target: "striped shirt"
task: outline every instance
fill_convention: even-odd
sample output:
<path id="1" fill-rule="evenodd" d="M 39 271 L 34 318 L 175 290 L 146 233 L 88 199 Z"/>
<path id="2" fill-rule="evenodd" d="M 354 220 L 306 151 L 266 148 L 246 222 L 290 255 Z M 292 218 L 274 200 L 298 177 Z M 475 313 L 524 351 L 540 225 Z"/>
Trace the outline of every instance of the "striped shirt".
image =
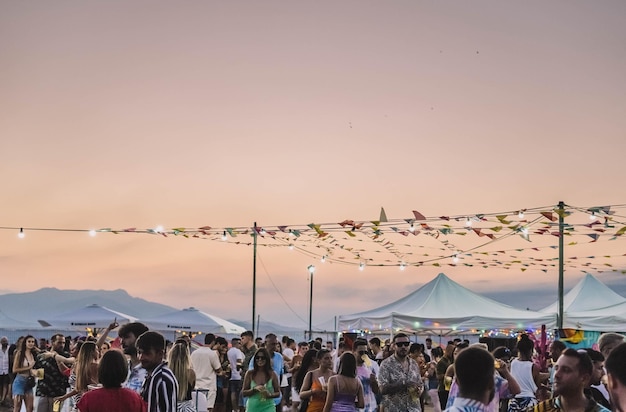
<path id="1" fill-rule="evenodd" d="M 148 412 L 176 412 L 177 408 L 177 403 L 178 383 L 172 371 L 167 367 L 165 363 L 161 363 L 147 376 L 142 389 L 141 396 L 148 406 Z"/>

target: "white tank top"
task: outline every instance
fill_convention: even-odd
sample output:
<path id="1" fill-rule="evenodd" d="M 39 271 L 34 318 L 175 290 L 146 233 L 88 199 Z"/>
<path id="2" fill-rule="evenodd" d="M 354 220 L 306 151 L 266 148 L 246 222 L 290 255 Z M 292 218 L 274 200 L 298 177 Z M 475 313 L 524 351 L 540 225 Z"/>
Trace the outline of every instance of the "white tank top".
<path id="1" fill-rule="evenodd" d="M 521 361 L 517 359 L 514 359 L 511 364 L 511 375 L 516 379 L 522 391 L 515 397 L 535 397 L 536 390 L 538 389 L 532 375 L 532 370 L 533 362 L 529 361 Z"/>

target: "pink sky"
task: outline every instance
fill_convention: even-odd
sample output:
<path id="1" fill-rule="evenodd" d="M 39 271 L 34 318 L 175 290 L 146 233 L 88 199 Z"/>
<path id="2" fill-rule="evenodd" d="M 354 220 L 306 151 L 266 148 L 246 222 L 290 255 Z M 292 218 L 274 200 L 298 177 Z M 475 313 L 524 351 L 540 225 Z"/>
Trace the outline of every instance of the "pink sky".
<path id="1" fill-rule="evenodd" d="M 580 1 L 532 2 L 358 2 L 184 2 L 141 1 L 4 3 L 0 15 L 0 106 L 2 210 L 0 226 L 56 228 L 246 226 L 285 225 L 377 219 L 382 205 L 390 219 L 410 218 L 412 209 L 431 216 L 500 212 L 556 204 L 560 199 L 577 207 L 626 203 L 620 188 L 626 178 L 623 157 L 626 152 L 626 48 L 625 3 L 618 0 L 597 4 Z M 204 240 L 130 235 L 29 232 L 19 240 L 14 230 L 0 230 L 2 293 L 31 291 L 48 285 L 63 289 L 126 289 L 130 294 L 180 308 L 194 306 L 224 318 L 250 319 L 252 254 L 251 247 Z M 339 265 L 323 265 L 311 257 L 281 249 L 259 249 L 257 312 L 265 319 L 306 328 L 308 316 L 308 264 L 316 264 L 314 323 L 387 303 L 432 279 L 440 271 L 477 292 L 556 286 L 556 272 L 483 270 L 458 267 L 369 268 L 364 271 Z M 601 245 L 596 254 L 624 253 L 623 239 Z M 567 285 L 574 285 L 583 272 L 568 272 Z"/>

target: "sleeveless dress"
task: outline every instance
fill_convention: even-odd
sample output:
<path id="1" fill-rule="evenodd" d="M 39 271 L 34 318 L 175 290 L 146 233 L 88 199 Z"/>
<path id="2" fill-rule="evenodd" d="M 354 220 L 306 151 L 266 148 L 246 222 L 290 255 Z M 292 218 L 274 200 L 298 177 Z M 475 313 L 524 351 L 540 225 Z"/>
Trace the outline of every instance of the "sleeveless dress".
<path id="1" fill-rule="evenodd" d="M 247 399 L 246 410 L 249 412 L 275 412 L 276 410 L 274 400 L 273 398 L 263 399 L 260 393 L 256 393 Z M 270 393 L 274 392 L 273 384 L 271 379 L 269 379 L 264 386 Z M 251 381 L 251 389 L 257 386 L 253 379 Z"/>
<path id="2" fill-rule="evenodd" d="M 335 379 L 335 398 L 332 404 L 331 408 L 331 412 L 356 412 L 357 410 L 355 402 L 356 393 L 343 393 L 339 392 L 339 383 L 338 379 Z M 357 391 L 358 393 L 358 386 Z"/>
<path id="3" fill-rule="evenodd" d="M 325 404 L 326 398 L 326 393 L 322 391 L 323 395 L 313 394 L 310 398 L 308 407 L 306 412 L 322 412 Z M 322 390 L 322 384 L 316 378 L 311 385 L 311 391 L 315 388 Z"/>

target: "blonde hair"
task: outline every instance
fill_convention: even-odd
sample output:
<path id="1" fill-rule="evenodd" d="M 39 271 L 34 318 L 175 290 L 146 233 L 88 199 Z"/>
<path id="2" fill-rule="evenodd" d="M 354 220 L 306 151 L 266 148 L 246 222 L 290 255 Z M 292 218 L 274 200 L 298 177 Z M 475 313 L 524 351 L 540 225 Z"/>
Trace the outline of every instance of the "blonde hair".
<path id="1" fill-rule="evenodd" d="M 186 343 L 176 343 L 170 350 L 168 354 L 168 368 L 172 371 L 178 382 L 179 386 L 177 396 L 177 400 L 184 400 L 187 394 L 190 381 L 189 380 L 189 370 L 191 366 L 190 356 L 188 347 Z"/>

